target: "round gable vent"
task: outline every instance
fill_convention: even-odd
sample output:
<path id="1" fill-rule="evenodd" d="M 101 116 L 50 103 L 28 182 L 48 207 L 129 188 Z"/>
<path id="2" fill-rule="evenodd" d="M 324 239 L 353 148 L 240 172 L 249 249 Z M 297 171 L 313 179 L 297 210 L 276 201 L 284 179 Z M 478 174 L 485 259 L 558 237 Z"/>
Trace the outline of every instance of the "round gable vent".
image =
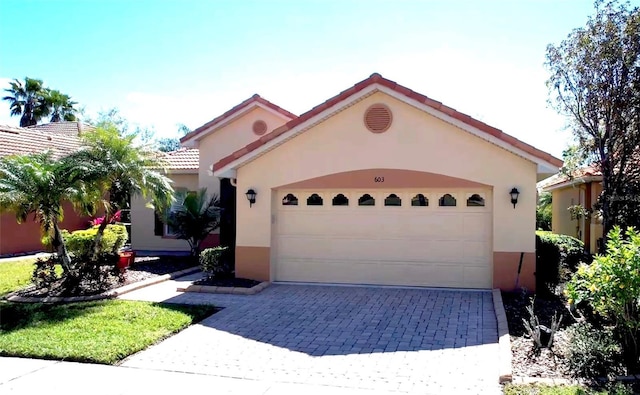
<path id="1" fill-rule="evenodd" d="M 381 133 L 386 131 L 390 126 L 392 122 L 392 115 L 391 111 L 388 106 L 378 103 L 370 106 L 366 111 L 364 117 L 364 123 L 368 130 L 374 133 Z"/>
<path id="2" fill-rule="evenodd" d="M 253 128 L 252 126 L 253 131 L 255 134 L 260 136 L 266 133 L 267 129 L 267 125 L 265 121 L 260 120 L 253 122 Z"/>

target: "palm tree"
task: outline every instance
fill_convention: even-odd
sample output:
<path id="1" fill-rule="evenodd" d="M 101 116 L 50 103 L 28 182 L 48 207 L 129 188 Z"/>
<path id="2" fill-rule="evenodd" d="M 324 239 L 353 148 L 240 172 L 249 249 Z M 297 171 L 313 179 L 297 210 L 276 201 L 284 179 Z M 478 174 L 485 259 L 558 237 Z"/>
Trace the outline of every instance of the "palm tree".
<path id="1" fill-rule="evenodd" d="M 41 118 L 48 115 L 49 109 L 45 101 L 45 91 L 42 80 L 25 77 L 24 85 L 17 78 L 9 83 L 11 87 L 10 89 L 5 89 L 5 91 L 12 94 L 1 99 L 10 102 L 11 116 L 21 116 L 20 123 L 21 127 L 36 125 Z"/>
<path id="2" fill-rule="evenodd" d="M 122 136 L 115 125 L 111 123 L 102 123 L 95 130 L 82 135 L 85 148 L 69 156 L 70 160 L 80 163 L 85 163 L 88 169 L 84 176 L 85 182 L 89 183 L 95 191 L 99 191 L 101 197 L 93 203 L 102 205 L 105 209 L 105 219 L 100 225 L 94 243 L 94 258 L 99 252 L 99 247 L 104 231 L 112 216 L 116 211 L 128 207 L 129 199 L 133 196 L 140 196 L 151 199 L 152 205 L 158 210 L 163 210 L 169 206 L 173 199 L 173 189 L 170 184 L 171 180 L 161 173 L 162 165 L 161 158 L 156 152 L 134 145 L 135 134 Z"/>
<path id="3" fill-rule="evenodd" d="M 186 240 L 190 245 L 192 257 L 197 258 L 200 254 L 200 245 L 211 232 L 219 228 L 221 208 L 220 210 L 218 196 L 214 195 L 208 196 L 206 188 L 203 188 L 196 192 L 177 191 L 175 195 L 175 201 L 166 219 L 167 225 L 172 228 L 173 233 L 179 239 Z"/>
<path id="4" fill-rule="evenodd" d="M 45 104 L 48 108 L 51 115 L 50 122 L 71 121 L 76 121 L 75 113 L 78 111 L 73 107 L 78 103 L 73 101 L 72 101 L 70 96 L 62 93 L 58 90 L 46 89 L 44 97 Z"/>
<path id="5" fill-rule="evenodd" d="M 62 204 L 65 200 L 73 203 L 75 210 L 84 214 L 91 214 L 95 211 L 92 202 L 97 199 L 96 190 L 87 187 L 82 178 L 89 168 L 79 162 L 75 162 L 65 158 L 55 161 L 49 152 L 19 156 L 11 156 L 0 158 L 0 212 L 14 212 L 19 223 L 26 221 L 31 214 L 40 225 L 44 234 L 50 238 L 60 260 L 65 273 L 69 273 L 71 269 L 71 261 L 59 228 L 59 223 L 64 215 Z"/>

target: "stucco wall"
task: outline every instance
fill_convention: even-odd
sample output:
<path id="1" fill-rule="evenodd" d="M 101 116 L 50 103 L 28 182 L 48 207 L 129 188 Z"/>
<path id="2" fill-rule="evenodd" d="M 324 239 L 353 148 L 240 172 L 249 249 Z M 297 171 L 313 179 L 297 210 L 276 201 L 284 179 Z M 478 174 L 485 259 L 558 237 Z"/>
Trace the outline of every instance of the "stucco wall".
<path id="1" fill-rule="evenodd" d="M 185 241 L 154 235 L 154 227 L 155 219 L 153 210 L 145 206 L 148 201 L 140 197 L 136 197 L 132 199 L 131 206 L 132 232 L 131 238 L 132 248 L 135 250 L 150 251 L 189 251 L 189 244 Z M 174 189 L 181 188 L 185 188 L 189 190 L 198 190 L 198 175 L 194 173 L 192 174 L 180 174 L 168 175 L 172 180 Z"/>
<path id="2" fill-rule="evenodd" d="M 252 130 L 253 123 L 258 120 L 263 120 L 267 125 L 267 133 L 286 122 L 284 116 L 275 114 L 258 107 L 257 107 L 202 139 L 198 143 L 200 159 L 199 180 L 200 187 L 207 187 L 209 192 L 213 192 L 219 195 L 220 191 L 220 184 L 218 178 L 209 175 L 208 171 L 210 166 L 221 159 L 239 149 L 259 138 Z"/>
<path id="3" fill-rule="evenodd" d="M 580 200 L 580 186 L 573 187 L 569 187 L 555 190 L 552 191 L 552 232 L 576 237 L 577 235 L 576 231 L 577 221 L 571 220 L 571 216 L 568 208 L 573 205 L 582 204 Z"/>
<path id="4" fill-rule="evenodd" d="M 30 216 L 27 221 L 21 224 L 17 224 L 15 214 L 11 213 L 0 214 L 0 255 L 8 255 L 39 251 L 43 251 L 44 247 L 41 243 L 41 229 L 39 224 Z M 87 229 L 91 218 L 77 215 L 73 209 L 72 204 L 66 203 L 63 206 L 65 216 L 59 227 L 72 231 L 79 229 Z"/>
<path id="5" fill-rule="evenodd" d="M 382 93 L 376 93 L 242 167 L 238 171 L 238 190 L 237 213 L 237 246 L 269 247 L 271 243 L 271 225 L 272 189 L 284 185 L 329 174 L 353 170 L 376 168 L 405 169 L 444 174 L 493 186 L 494 225 L 493 230 L 493 250 L 504 252 L 534 252 L 535 246 L 536 164 L 524 159 Z M 368 106 L 380 102 L 387 104 L 393 112 L 393 124 L 386 133 L 372 134 L 363 125 L 363 115 Z M 250 209 L 243 192 L 249 188 L 255 189 L 258 194 L 256 203 Z M 521 192 L 517 208 L 511 206 L 509 192 L 515 185 Z"/>

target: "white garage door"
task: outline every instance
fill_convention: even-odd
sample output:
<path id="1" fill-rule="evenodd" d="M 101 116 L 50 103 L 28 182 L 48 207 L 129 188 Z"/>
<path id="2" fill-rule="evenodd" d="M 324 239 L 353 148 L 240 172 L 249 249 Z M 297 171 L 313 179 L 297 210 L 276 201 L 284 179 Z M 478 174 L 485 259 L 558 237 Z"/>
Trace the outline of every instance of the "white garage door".
<path id="1" fill-rule="evenodd" d="M 275 280 L 283 281 L 430 286 L 437 287 L 490 288 L 492 284 L 491 245 L 492 223 L 490 190 L 455 190 L 295 191 L 279 190 L 274 227 Z"/>

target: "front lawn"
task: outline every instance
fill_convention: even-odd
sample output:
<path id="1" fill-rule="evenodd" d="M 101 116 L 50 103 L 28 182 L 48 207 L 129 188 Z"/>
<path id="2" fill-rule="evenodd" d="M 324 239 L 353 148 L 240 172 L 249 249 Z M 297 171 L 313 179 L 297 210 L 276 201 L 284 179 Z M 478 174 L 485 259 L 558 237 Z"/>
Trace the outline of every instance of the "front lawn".
<path id="1" fill-rule="evenodd" d="M 131 301 L 109 300 L 108 301 L 90 302 L 61 305 L 27 304 L 0 302 L 0 356 L 28 357 L 109 364 L 113 364 L 206 317 L 217 310 L 212 306 L 192 306 Z"/>
<path id="2" fill-rule="evenodd" d="M 21 260 L 0 263 L 0 297 L 22 288 L 31 283 L 31 279 L 33 272 L 35 259 L 31 258 L 26 258 Z"/>
<path id="3" fill-rule="evenodd" d="M 584 387 L 574 385 L 568 386 L 551 386 L 540 384 L 529 384 L 525 385 L 507 384 L 504 389 L 504 394 L 507 395 L 625 395 L 634 393 L 632 389 L 621 384 L 618 384 L 607 390 L 596 390 Z"/>

